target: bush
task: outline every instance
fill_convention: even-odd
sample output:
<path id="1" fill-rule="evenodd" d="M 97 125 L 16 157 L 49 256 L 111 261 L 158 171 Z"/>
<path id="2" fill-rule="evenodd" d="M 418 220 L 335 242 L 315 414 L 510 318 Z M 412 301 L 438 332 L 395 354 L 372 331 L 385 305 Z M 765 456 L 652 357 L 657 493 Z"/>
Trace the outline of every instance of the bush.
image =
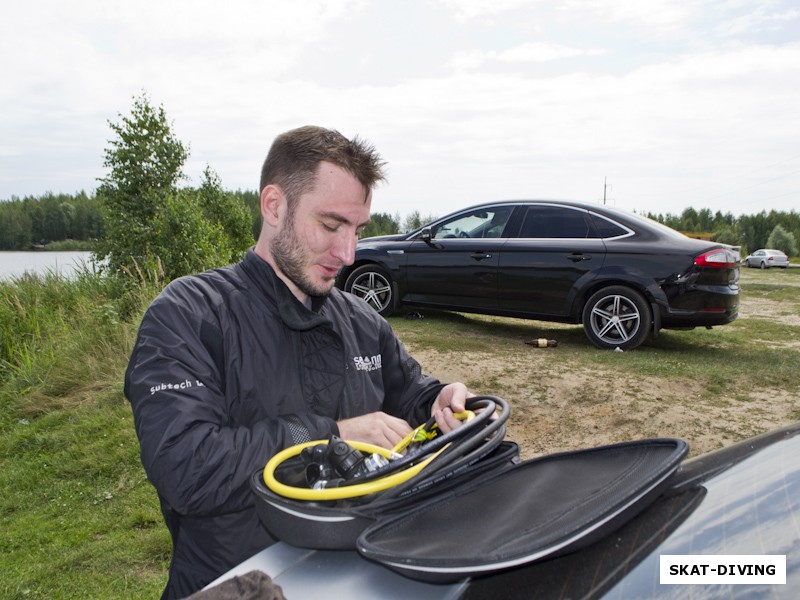
<path id="1" fill-rule="evenodd" d="M 247 247 L 252 244 L 252 220 L 248 209 L 235 195 L 222 191 L 219 179 L 210 167 L 206 168 L 200 189 L 177 189 L 176 184 L 182 177 L 182 167 L 189 151 L 173 134 L 163 107 L 153 108 L 145 95 L 135 99 L 131 117 L 121 117 L 121 123 L 109 125 L 118 136 L 106 150 L 105 166 L 111 171 L 97 192 L 103 206 L 106 236 L 98 245 L 96 257 L 112 275 L 124 282 L 146 278 L 154 272 L 168 281 L 183 275 L 238 261 Z"/>
<path id="2" fill-rule="evenodd" d="M 779 224 L 774 227 L 767 241 L 767 247 L 780 250 L 789 256 L 794 256 L 798 254 L 796 241 L 793 234 L 789 232 Z"/>

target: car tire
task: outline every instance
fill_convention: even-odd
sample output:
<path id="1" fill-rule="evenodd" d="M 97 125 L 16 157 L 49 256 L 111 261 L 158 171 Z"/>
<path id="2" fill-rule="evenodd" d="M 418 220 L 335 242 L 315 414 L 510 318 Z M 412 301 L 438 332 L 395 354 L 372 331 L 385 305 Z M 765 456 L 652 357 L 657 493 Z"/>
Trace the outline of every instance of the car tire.
<path id="1" fill-rule="evenodd" d="M 345 281 L 344 290 L 364 300 L 383 317 L 389 317 L 395 310 L 395 295 L 392 279 L 388 272 L 380 266 L 375 264 L 365 264 L 353 270 Z"/>
<path id="2" fill-rule="evenodd" d="M 647 337 L 652 323 L 651 309 L 644 296 L 635 290 L 625 286 L 609 286 L 598 291 L 591 296 L 585 305 L 582 313 L 584 330 L 590 341 L 599 348 L 629 350 L 637 347 L 643 343 Z"/>
<path id="3" fill-rule="evenodd" d="M 760 268 L 763 270 L 767 268 L 767 266 L 765 262 L 763 260 L 760 264 Z"/>

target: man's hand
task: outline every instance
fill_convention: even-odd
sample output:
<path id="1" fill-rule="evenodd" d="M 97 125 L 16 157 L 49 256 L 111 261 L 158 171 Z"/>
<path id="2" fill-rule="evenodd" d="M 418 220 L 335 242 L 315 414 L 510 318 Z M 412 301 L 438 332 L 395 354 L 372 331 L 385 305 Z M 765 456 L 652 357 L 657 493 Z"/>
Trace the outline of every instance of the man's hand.
<path id="1" fill-rule="evenodd" d="M 454 416 L 454 413 L 459 413 L 465 411 L 466 399 L 474 396 L 474 394 L 470 393 L 464 384 L 459 382 L 455 382 L 447 385 L 441 390 L 433 404 L 431 410 L 431 414 L 435 419 L 441 433 L 445 434 L 461 426 L 462 422 Z"/>
<path id="2" fill-rule="evenodd" d="M 338 421 L 339 435 L 342 439 L 369 443 L 391 450 L 413 430 L 404 420 L 389 415 L 383 412 L 373 412 L 365 415 Z"/>

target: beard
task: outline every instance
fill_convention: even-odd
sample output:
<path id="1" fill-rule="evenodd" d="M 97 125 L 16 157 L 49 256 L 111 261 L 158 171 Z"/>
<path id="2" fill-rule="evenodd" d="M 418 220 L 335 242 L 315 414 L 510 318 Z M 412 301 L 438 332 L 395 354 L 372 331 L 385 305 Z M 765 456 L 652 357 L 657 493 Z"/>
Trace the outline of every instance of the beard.
<path id="1" fill-rule="evenodd" d="M 294 211 L 289 211 L 284 226 L 271 242 L 270 247 L 271 254 L 278 269 L 304 293 L 310 296 L 326 296 L 330 293 L 335 281 L 319 283 L 313 281 L 308 272 L 313 263 L 309 252 L 296 233 L 294 223 Z"/>

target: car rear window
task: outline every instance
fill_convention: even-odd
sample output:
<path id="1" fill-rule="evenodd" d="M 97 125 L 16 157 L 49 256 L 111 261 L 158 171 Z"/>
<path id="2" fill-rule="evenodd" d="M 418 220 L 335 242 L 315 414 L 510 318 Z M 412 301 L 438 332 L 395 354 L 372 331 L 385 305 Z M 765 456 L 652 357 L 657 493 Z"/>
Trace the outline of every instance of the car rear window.
<path id="1" fill-rule="evenodd" d="M 589 217 L 598 237 L 605 239 L 623 236 L 630 232 L 626 229 L 618 224 L 596 215 L 590 213 Z"/>

